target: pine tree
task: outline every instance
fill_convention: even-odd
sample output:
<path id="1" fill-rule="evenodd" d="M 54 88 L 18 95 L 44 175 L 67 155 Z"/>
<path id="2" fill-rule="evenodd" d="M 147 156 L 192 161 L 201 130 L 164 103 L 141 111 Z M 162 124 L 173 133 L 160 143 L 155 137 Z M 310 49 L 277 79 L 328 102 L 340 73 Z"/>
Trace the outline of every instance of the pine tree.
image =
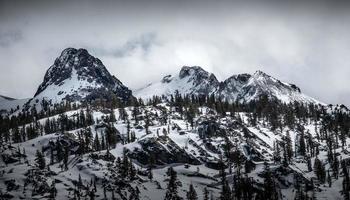
<path id="1" fill-rule="evenodd" d="M 150 124 L 150 120 L 149 115 L 147 110 L 145 113 L 145 130 L 146 134 L 150 134 L 149 128 Z"/>
<path id="2" fill-rule="evenodd" d="M 130 180 L 134 180 L 136 176 L 136 170 L 131 160 L 129 163 L 129 176 Z"/>
<path id="3" fill-rule="evenodd" d="M 64 149 L 63 162 L 65 170 L 68 170 L 68 165 L 69 151 L 69 146 L 67 145 L 65 145 Z"/>
<path id="4" fill-rule="evenodd" d="M 198 199 L 197 194 L 192 184 L 190 184 L 189 189 L 189 190 L 186 195 L 187 199 L 188 200 L 196 200 Z"/>
<path id="5" fill-rule="evenodd" d="M 274 180 L 273 175 L 270 170 L 269 165 L 266 161 L 264 164 L 264 185 L 263 183 L 264 191 L 264 198 L 266 199 L 277 200 L 278 198 L 277 194 L 276 189 L 275 181 Z"/>
<path id="6" fill-rule="evenodd" d="M 35 159 L 37 167 L 42 170 L 45 169 L 46 165 L 45 157 L 44 156 L 42 152 L 38 150 L 37 150 L 36 154 L 36 158 Z"/>
<path id="7" fill-rule="evenodd" d="M 299 142 L 299 154 L 303 156 L 304 156 L 306 152 L 306 148 L 305 141 L 304 133 L 302 130 L 300 135 Z"/>
<path id="8" fill-rule="evenodd" d="M 203 200 L 209 200 L 209 192 L 206 186 L 203 191 L 203 197 L 204 195 Z"/>
<path id="9" fill-rule="evenodd" d="M 101 150 L 105 150 L 106 148 L 106 143 L 104 135 L 102 135 L 101 142 Z"/>
<path id="10" fill-rule="evenodd" d="M 153 176 L 152 168 L 150 166 L 148 169 L 148 176 L 149 180 L 151 180 L 152 182 Z"/>
<path id="11" fill-rule="evenodd" d="M 324 183 L 325 181 L 326 175 L 325 168 L 322 162 L 322 161 L 319 160 L 318 157 L 316 157 L 314 163 L 314 172 L 316 176 L 321 183 Z"/>
<path id="12" fill-rule="evenodd" d="M 151 181 L 153 178 L 153 176 L 152 169 L 155 163 L 155 160 L 154 155 L 152 152 L 149 157 L 148 173 L 148 177 Z"/>
<path id="13" fill-rule="evenodd" d="M 191 128 L 193 129 L 194 124 L 194 120 L 196 112 L 195 109 L 192 104 L 191 104 L 188 109 L 187 114 L 187 119 L 190 124 Z"/>
<path id="14" fill-rule="evenodd" d="M 55 184 L 55 180 L 53 180 L 51 185 L 50 188 L 50 199 L 55 199 L 55 198 L 57 195 L 57 190 Z"/>
<path id="15" fill-rule="evenodd" d="M 277 141 L 277 139 L 274 143 L 274 147 L 273 158 L 275 162 L 279 163 L 281 160 L 281 158 L 280 153 L 281 155 L 280 147 Z"/>
<path id="16" fill-rule="evenodd" d="M 107 126 L 106 129 L 105 133 L 106 137 L 107 148 L 115 148 L 115 146 L 117 143 L 118 142 L 117 133 L 118 132 L 116 128 L 111 124 Z"/>
<path id="17" fill-rule="evenodd" d="M 125 148 L 123 151 L 122 169 L 122 174 L 120 175 L 124 178 L 126 178 L 128 176 L 129 172 L 129 160 L 126 154 L 127 150 Z"/>
<path id="18" fill-rule="evenodd" d="M 307 157 L 307 163 L 308 171 L 311 172 L 312 170 L 311 158 L 309 157 Z"/>
<path id="19" fill-rule="evenodd" d="M 342 160 L 341 165 L 344 178 L 343 177 L 342 189 L 344 197 L 345 200 L 350 200 L 350 178 L 349 173 L 347 167 L 346 161 L 344 160 Z"/>
<path id="20" fill-rule="evenodd" d="M 226 177 L 225 166 L 221 159 L 220 163 L 221 167 L 220 173 L 221 177 L 222 190 L 221 188 L 220 200 L 230 200 L 231 198 L 231 190 L 229 186 L 228 181 L 227 182 Z"/>
<path id="21" fill-rule="evenodd" d="M 100 141 L 99 140 L 97 132 L 94 139 L 94 147 L 95 151 L 100 151 L 101 149 Z"/>
<path id="22" fill-rule="evenodd" d="M 54 162 L 54 155 L 53 148 L 54 147 L 50 146 L 50 164 L 51 166 Z"/>
<path id="23" fill-rule="evenodd" d="M 19 129 L 18 128 L 17 126 L 13 131 L 12 138 L 13 142 L 16 143 L 22 142 L 22 140 Z"/>
<path id="24" fill-rule="evenodd" d="M 339 169 L 339 161 L 337 156 L 335 156 L 334 161 L 332 165 L 333 173 L 333 177 L 336 179 L 338 179 Z"/>
<path id="25" fill-rule="evenodd" d="M 130 143 L 131 141 L 130 128 L 130 122 L 131 121 L 127 120 L 127 143 Z"/>
<path id="26" fill-rule="evenodd" d="M 178 191 L 177 191 L 179 183 L 177 179 L 177 175 L 176 171 L 174 171 L 172 167 L 170 167 L 167 173 L 169 177 L 169 182 L 168 184 L 166 193 L 165 198 L 164 200 L 178 200 L 182 199 L 178 196 Z"/>
<path id="27" fill-rule="evenodd" d="M 115 114 L 113 109 L 111 109 L 110 112 L 109 122 L 115 122 L 116 120 Z"/>
<path id="28" fill-rule="evenodd" d="M 138 124 L 138 119 L 139 121 L 138 117 L 139 113 L 139 108 L 136 106 L 134 106 L 132 112 L 133 119 L 135 120 L 135 124 Z"/>
<path id="29" fill-rule="evenodd" d="M 289 163 L 293 155 L 293 151 L 292 142 L 289 132 L 290 131 L 287 131 L 285 139 L 285 149 L 286 155 L 288 159 L 288 161 Z"/>
<path id="30" fill-rule="evenodd" d="M 327 181 L 330 188 L 332 186 L 332 182 L 331 177 L 329 170 L 328 169 L 327 176 Z"/>
<path id="31" fill-rule="evenodd" d="M 63 158 L 64 154 L 63 156 L 62 148 L 63 149 L 60 141 L 58 140 L 57 139 L 55 144 L 56 150 L 56 152 L 57 162 L 61 162 Z"/>

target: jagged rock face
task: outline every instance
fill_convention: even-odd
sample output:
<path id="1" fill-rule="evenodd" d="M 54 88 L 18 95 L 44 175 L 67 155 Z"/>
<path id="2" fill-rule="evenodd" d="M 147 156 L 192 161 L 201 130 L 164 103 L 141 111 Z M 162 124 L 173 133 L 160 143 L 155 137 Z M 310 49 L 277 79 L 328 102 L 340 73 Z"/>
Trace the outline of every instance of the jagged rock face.
<path id="1" fill-rule="evenodd" d="M 187 163 L 197 165 L 201 164 L 196 158 L 188 154 L 182 149 L 173 141 L 169 137 L 162 136 L 158 138 L 148 138 L 141 140 L 138 142 L 143 149 L 136 149 L 128 153 L 129 157 L 136 160 L 140 163 L 144 165 L 148 164 L 150 159 L 151 153 L 154 157 L 156 165 L 164 165 L 174 163 Z"/>
<path id="2" fill-rule="evenodd" d="M 188 83 L 192 83 L 193 87 L 191 93 L 203 95 L 210 94 L 216 91 L 218 86 L 219 86 L 219 82 L 215 76 L 214 74 L 209 73 L 201 68 L 197 66 L 193 67 L 184 66 L 181 70 L 179 74 L 179 78 L 182 79 L 188 78 Z"/>
<path id="3" fill-rule="evenodd" d="M 43 98 L 48 100 L 52 100 L 54 104 L 62 100 L 75 101 L 93 100 L 97 98 L 109 99 L 114 95 L 121 100 L 124 101 L 128 100 L 132 95 L 130 90 L 125 86 L 115 77 L 111 75 L 100 60 L 90 55 L 87 50 L 82 49 L 66 48 L 55 61 L 53 65 L 49 68 L 45 75 L 44 80 L 38 89 L 34 96 L 34 99 L 39 99 L 39 102 Z"/>
<path id="4" fill-rule="evenodd" d="M 238 95 L 241 91 L 242 87 L 247 84 L 251 77 L 251 75 L 249 74 L 240 74 L 238 75 L 234 75 L 224 81 L 220 84 L 220 88 L 218 94 L 219 97 L 224 99 L 233 100 L 238 99 Z"/>
<path id="5" fill-rule="evenodd" d="M 245 102 L 249 102 L 253 100 L 257 100 L 261 95 L 266 95 L 270 98 L 275 98 L 283 102 L 288 103 L 296 101 L 303 103 L 321 103 L 316 100 L 303 94 L 297 86 L 293 84 L 284 83 L 268 75 L 261 71 L 258 71 L 253 74 L 242 74 L 234 75 L 221 82 L 216 79 L 215 75 L 209 73 L 198 66 L 190 67 L 185 66 L 181 70 L 178 76 L 173 77 L 169 75 L 163 78 L 161 82 L 150 84 L 144 88 L 135 91 L 135 96 L 147 99 L 155 95 L 160 96 L 164 95 L 167 96 L 177 91 L 181 94 L 210 95 L 213 94 L 222 99 L 232 102 L 236 101 Z"/>

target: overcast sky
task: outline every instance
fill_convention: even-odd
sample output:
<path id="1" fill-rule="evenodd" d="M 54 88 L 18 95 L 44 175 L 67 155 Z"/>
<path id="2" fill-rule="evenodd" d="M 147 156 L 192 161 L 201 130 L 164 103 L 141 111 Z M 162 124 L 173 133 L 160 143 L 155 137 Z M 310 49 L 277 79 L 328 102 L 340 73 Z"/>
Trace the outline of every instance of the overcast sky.
<path id="1" fill-rule="evenodd" d="M 282 4 L 271 1 L 261 1 L 246 3 L 235 1 L 202 1 L 196 0 L 160 1 L 58 1 L 54 3 L 47 1 L 0 1 L 0 94 L 18 98 L 32 97 L 45 73 L 63 49 L 68 47 L 85 48 L 93 55 L 101 59 L 110 72 L 120 79 L 124 84 L 133 89 L 160 79 L 165 75 L 178 72 L 182 65 L 198 65 L 211 72 L 215 73 L 218 79 L 222 80 L 234 74 L 243 73 L 252 73 L 257 70 L 261 70 L 283 81 L 293 83 L 299 86 L 303 92 L 326 103 L 343 103 L 350 106 L 350 8 L 339 0 L 336 4 L 314 2 L 299 4 L 293 4 L 286 1 Z"/>

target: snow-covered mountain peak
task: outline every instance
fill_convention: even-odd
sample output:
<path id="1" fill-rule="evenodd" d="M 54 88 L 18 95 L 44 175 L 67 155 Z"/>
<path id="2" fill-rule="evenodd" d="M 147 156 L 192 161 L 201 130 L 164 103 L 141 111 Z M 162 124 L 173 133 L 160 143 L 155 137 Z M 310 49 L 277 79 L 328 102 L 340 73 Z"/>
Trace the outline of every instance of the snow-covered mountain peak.
<path id="1" fill-rule="evenodd" d="M 286 83 L 279 80 L 261 71 L 256 71 L 258 72 L 255 72 L 251 79 L 251 84 L 257 85 L 258 86 L 263 87 L 266 89 L 270 89 L 274 87 L 276 88 L 274 89 L 281 90 L 290 91 L 292 92 L 301 93 L 301 91 L 299 87 L 298 87 L 294 84 Z"/>
<path id="2" fill-rule="evenodd" d="M 303 103 L 314 103 L 319 104 L 320 102 L 316 100 L 301 93 L 301 90 L 296 85 L 283 82 L 259 70 L 252 75 L 247 74 L 234 76 L 226 80 L 223 88 L 221 88 L 220 96 L 225 99 L 230 101 L 235 100 L 243 101 L 248 102 L 256 99 L 263 95 L 266 95 L 270 98 L 275 98 L 281 101 L 286 103 L 290 103 L 296 101 Z"/>
<path id="3" fill-rule="evenodd" d="M 60 103 L 62 100 L 75 101 L 93 100 L 99 98 L 106 99 L 110 99 L 115 96 L 123 101 L 129 99 L 131 96 L 131 91 L 118 80 L 115 76 L 111 75 L 101 61 L 93 56 L 85 49 L 66 48 L 68 49 L 63 50 L 60 56 L 56 59 L 54 63 L 47 71 L 43 80 L 33 98 L 29 103 L 30 105 L 39 103 L 43 99 L 52 103 Z"/>
<path id="4" fill-rule="evenodd" d="M 202 67 L 198 66 L 183 66 L 180 71 L 179 73 L 179 77 L 182 78 L 189 76 L 196 76 L 207 77 L 211 74 L 209 72 L 205 71 Z"/>
<path id="5" fill-rule="evenodd" d="M 185 66 L 180 70 L 179 77 L 181 79 L 188 77 L 188 82 L 193 82 L 191 83 L 195 86 L 198 86 L 202 84 L 206 85 L 209 84 L 218 85 L 219 83 L 220 82 L 216 79 L 215 75 L 206 71 L 202 68 L 198 66 L 188 67 L 189 66 Z"/>
<path id="6" fill-rule="evenodd" d="M 219 83 L 217 79 L 214 74 L 210 73 L 206 71 L 202 68 L 198 66 L 193 66 L 191 67 L 185 66 L 180 70 L 179 77 L 181 79 L 188 77 L 189 77 L 189 81 L 192 81 L 196 86 L 203 83 L 204 82 L 208 82 L 216 85 Z"/>
<path id="7" fill-rule="evenodd" d="M 260 70 L 258 70 L 254 72 L 254 75 L 257 76 L 266 76 L 270 77 L 270 75 L 269 75 L 264 72 Z"/>
<path id="8" fill-rule="evenodd" d="M 202 68 L 198 66 L 183 66 L 178 74 L 172 75 L 168 75 L 162 78 L 161 81 L 152 83 L 140 89 L 135 90 L 133 94 L 137 97 L 144 98 L 148 99 L 155 95 L 160 96 L 168 96 L 177 92 L 181 94 L 188 94 L 205 95 L 214 93 L 218 88 L 220 83 L 215 76 L 215 75 L 206 71 Z"/>

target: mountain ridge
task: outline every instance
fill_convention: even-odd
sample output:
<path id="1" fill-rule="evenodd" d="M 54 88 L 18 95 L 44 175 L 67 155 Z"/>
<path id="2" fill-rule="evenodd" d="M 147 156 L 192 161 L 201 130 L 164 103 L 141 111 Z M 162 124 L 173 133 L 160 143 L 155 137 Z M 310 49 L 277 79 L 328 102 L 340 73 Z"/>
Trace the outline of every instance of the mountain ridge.
<path id="1" fill-rule="evenodd" d="M 302 93 L 300 88 L 293 84 L 283 82 L 259 70 L 252 74 L 245 73 L 233 75 L 222 81 L 218 81 L 214 73 L 210 73 L 198 66 L 183 66 L 178 74 L 179 75 L 167 75 L 159 82 L 151 83 L 144 87 L 134 90 L 134 95 L 139 98 L 150 99 L 153 95 L 164 96 L 168 96 L 175 93 L 177 91 L 181 94 L 212 95 L 212 94 L 230 102 L 238 101 L 243 102 L 249 102 L 256 99 L 265 94 L 271 98 L 276 98 L 286 103 L 297 101 L 305 103 L 325 104 L 317 100 Z"/>

